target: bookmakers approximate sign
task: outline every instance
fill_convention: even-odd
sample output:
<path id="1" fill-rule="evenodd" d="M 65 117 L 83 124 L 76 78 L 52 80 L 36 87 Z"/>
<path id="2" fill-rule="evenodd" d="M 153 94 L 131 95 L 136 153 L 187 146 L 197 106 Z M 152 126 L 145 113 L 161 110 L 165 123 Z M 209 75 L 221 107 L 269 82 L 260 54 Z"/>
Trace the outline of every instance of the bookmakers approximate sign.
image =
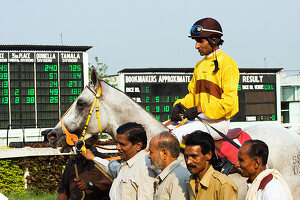
<path id="1" fill-rule="evenodd" d="M 166 74 L 154 74 L 150 75 L 146 74 L 125 74 L 125 93 L 137 102 L 141 104 L 144 108 L 152 113 L 158 120 L 163 121 L 170 119 L 170 113 L 174 103 L 177 99 L 182 98 L 188 93 L 187 86 L 193 76 L 190 74 L 178 74 L 174 75 Z M 276 91 L 276 74 L 254 74 L 248 73 L 246 74 L 241 74 L 238 88 L 239 104 L 239 112 L 230 120 L 233 121 L 239 122 L 252 121 L 273 121 L 277 120 L 277 111 L 276 104 L 277 106 Z"/>
<path id="2" fill-rule="evenodd" d="M 55 125 L 60 117 L 77 97 L 81 92 L 84 86 L 83 67 L 83 53 L 38 53 L 16 52 L 10 53 L 0 53 L 0 129 L 5 129 L 10 124 L 19 124 L 25 126 L 31 126 L 35 127 L 37 123 L 39 127 L 50 127 Z"/>

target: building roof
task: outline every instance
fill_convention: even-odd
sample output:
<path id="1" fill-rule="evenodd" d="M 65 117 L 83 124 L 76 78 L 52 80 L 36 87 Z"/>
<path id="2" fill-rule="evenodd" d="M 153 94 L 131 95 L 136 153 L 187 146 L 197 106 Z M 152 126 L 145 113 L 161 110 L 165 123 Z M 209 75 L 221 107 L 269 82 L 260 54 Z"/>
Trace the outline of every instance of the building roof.
<path id="1" fill-rule="evenodd" d="M 91 46 L 77 46 L 59 45 L 29 45 L 25 44 L 23 45 L 0 45 L 0 51 L 77 51 L 82 51 L 84 52 L 93 47 Z"/>
<path id="2" fill-rule="evenodd" d="M 122 70 L 117 73 L 156 73 L 160 72 L 171 73 L 193 73 L 194 68 L 126 68 Z M 276 73 L 282 70 L 284 68 L 239 68 L 241 74 L 242 73 L 249 73 L 253 72 L 258 73 Z"/>

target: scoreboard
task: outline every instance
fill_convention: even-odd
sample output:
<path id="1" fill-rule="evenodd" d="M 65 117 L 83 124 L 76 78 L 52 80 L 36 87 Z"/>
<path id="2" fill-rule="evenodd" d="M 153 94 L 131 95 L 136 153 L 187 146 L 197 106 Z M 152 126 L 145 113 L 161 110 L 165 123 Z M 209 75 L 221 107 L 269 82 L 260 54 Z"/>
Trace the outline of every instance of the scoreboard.
<path id="1" fill-rule="evenodd" d="M 87 54 L 83 52 L 1 52 L 0 57 L 0 129 L 5 129 L 10 125 L 29 127 L 52 127 L 57 124 L 59 119 L 83 90 L 84 82 L 84 74 L 87 73 L 87 62 L 83 62 L 87 59 Z"/>
<path id="2" fill-rule="evenodd" d="M 250 73 L 245 74 L 241 73 L 239 83 L 238 89 L 239 105 L 239 111 L 230 121 L 236 122 L 259 121 L 277 121 L 277 95 L 276 74 L 265 74 L 261 73 L 249 74 Z"/>
<path id="3" fill-rule="evenodd" d="M 124 74 L 124 89 L 125 93 L 147 110 L 153 114 L 158 120 L 163 121 L 169 120 L 173 105 L 176 100 L 184 97 L 188 92 L 188 84 L 192 78 L 192 69 L 190 73 L 154 73 L 150 74 L 138 73 L 132 73 Z M 278 121 L 278 104 L 281 103 L 277 99 L 279 93 L 276 82 L 277 78 L 276 73 L 269 73 L 268 71 L 258 70 L 259 72 L 242 73 L 243 71 L 247 71 L 247 69 L 240 69 L 240 78 L 238 87 L 239 107 L 239 112 L 230 120 L 233 122 L 267 121 Z"/>
<path id="4" fill-rule="evenodd" d="M 153 114 L 157 119 L 161 121 L 165 121 L 170 119 L 170 113 L 173 107 L 173 103 L 178 99 L 183 98 L 188 92 L 187 87 L 193 75 L 184 74 L 180 74 L 174 75 L 166 74 L 144 75 L 132 74 L 130 75 L 125 75 L 125 93 L 129 96 L 134 100 L 139 103 L 147 110 Z"/>

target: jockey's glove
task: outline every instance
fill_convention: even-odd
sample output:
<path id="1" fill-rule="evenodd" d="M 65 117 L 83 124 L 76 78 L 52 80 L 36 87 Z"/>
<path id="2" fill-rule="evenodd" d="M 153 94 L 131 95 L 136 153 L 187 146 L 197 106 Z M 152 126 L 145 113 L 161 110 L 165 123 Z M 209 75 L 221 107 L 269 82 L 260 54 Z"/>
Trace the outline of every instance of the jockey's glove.
<path id="1" fill-rule="evenodd" d="M 199 113 L 197 109 L 197 105 L 196 107 L 194 107 L 187 109 L 184 113 L 183 117 L 188 119 L 189 120 L 193 120 L 197 117 Z"/>
<path id="2" fill-rule="evenodd" d="M 183 119 L 180 117 L 181 116 L 179 115 L 184 113 L 184 106 L 180 103 L 179 103 L 175 105 L 172 110 L 171 115 L 171 121 L 176 122 L 180 121 Z"/>

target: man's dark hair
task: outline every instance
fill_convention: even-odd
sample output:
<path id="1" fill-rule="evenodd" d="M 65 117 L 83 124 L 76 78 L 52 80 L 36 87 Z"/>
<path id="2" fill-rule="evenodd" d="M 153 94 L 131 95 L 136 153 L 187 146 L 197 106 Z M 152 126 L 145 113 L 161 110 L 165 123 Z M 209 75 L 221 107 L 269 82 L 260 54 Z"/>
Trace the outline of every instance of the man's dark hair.
<path id="1" fill-rule="evenodd" d="M 161 132 L 158 136 L 158 148 L 161 149 L 166 148 L 170 153 L 173 158 L 177 158 L 179 156 L 180 152 L 180 147 L 179 142 L 176 137 L 167 131 L 163 131 L 165 132 Z"/>
<path id="2" fill-rule="evenodd" d="M 117 130 L 117 134 L 124 134 L 127 136 L 128 142 L 129 140 L 132 144 L 133 145 L 137 144 L 138 142 L 142 142 L 142 148 L 140 149 L 145 149 L 147 145 L 147 136 L 145 131 L 142 125 L 134 122 L 129 122 L 120 126 Z"/>
<path id="3" fill-rule="evenodd" d="M 212 153 L 212 157 L 209 162 L 209 163 L 213 165 L 217 162 L 217 158 L 215 152 L 215 145 L 213 137 L 208 133 L 199 130 L 192 132 L 193 133 L 187 135 L 185 139 L 185 144 L 186 146 L 190 146 L 199 145 L 201 148 L 201 152 L 204 156 L 205 155 L 211 151 Z"/>
<path id="4" fill-rule="evenodd" d="M 265 142 L 264 142 L 260 140 L 246 140 L 243 145 L 249 145 L 248 156 L 253 159 L 254 158 L 256 157 L 261 158 L 263 167 L 264 166 L 266 166 L 268 158 L 269 152 L 268 147 Z"/>

